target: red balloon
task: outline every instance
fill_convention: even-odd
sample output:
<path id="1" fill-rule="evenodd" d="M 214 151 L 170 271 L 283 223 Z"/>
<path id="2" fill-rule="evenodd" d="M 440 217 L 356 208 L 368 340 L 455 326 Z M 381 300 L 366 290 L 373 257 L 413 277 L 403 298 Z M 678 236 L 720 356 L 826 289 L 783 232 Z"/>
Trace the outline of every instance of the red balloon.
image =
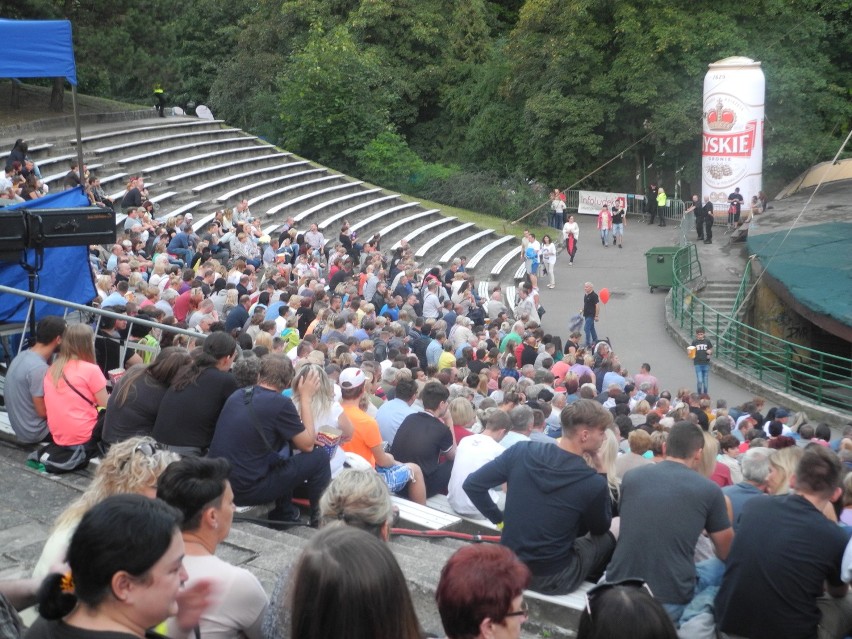
<path id="1" fill-rule="evenodd" d="M 610 291 L 606 288 L 602 288 L 599 292 L 599 299 L 604 305 L 607 304 L 610 298 Z"/>

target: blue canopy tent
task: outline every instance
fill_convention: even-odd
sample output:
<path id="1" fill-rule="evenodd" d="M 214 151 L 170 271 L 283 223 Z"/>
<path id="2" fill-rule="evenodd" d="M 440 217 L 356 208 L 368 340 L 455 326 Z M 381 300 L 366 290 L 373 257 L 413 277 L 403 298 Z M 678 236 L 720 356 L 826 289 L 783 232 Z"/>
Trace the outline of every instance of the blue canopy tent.
<path id="1" fill-rule="evenodd" d="M 73 51 L 71 24 L 68 20 L 51 20 L 45 21 L 0 19 L 0 78 L 65 77 L 72 86 L 77 86 L 76 66 Z"/>
<path id="2" fill-rule="evenodd" d="M 18 20 L 0 19 L 0 78 L 44 78 L 63 77 L 72 85 L 72 97 L 77 143 L 78 165 L 83 166 L 82 145 L 76 91 L 77 82 L 76 65 L 73 48 L 71 23 L 67 20 Z"/>
<path id="3" fill-rule="evenodd" d="M 80 304 L 86 304 L 97 296 L 94 284 L 86 246 L 45 248 L 43 266 L 39 274 L 36 293 Z M 66 191 L 54 193 L 38 199 L 13 205 L 0 210 L 0 217 L 6 212 L 21 209 L 89 207 L 89 201 L 81 186 Z M 26 321 L 28 302 L 26 298 L 3 294 L 0 298 L 0 323 L 14 323 Z M 0 285 L 23 290 L 28 290 L 28 272 L 17 262 L 0 262 Z M 64 308 L 60 305 L 37 302 L 35 306 L 35 315 L 37 319 L 50 314 L 64 314 Z M 32 265 L 35 260 L 34 250 L 27 250 L 27 261 Z"/>

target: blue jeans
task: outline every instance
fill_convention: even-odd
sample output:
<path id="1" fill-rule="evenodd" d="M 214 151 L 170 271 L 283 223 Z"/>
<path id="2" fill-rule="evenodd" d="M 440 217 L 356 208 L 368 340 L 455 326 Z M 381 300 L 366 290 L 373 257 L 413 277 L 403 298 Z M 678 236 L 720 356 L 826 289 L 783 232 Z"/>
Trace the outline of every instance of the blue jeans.
<path id="1" fill-rule="evenodd" d="M 680 626 L 679 625 L 679 621 L 686 607 L 686 604 L 674 604 L 662 603 L 663 607 L 676 627 Z"/>
<path id="2" fill-rule="evenodd" d="M 697 393 L 701 394 L 704 393 L 709 393 L 708 384 L 710 365 L 708 364 L 694 364 L 697 383 Z"/>
<path id="3" fill-rule="evenodd" d="M 194 254 L 191 249 L 175 248 L 176 249 L 167 250 L 168 253 L 175 255 L 181 258 L 187 267 L 191 264 Z"/>
<path id="4" fill-rule="evenodd" d="M 603 244 L 606 245 L 608 241 L 609 237 L 609 229 L 603 228 L 601 229 L 600 230 L 600 234 L 602 241 Z"/>
<path id="5" fill-rule="evenodd" d="M 598 337 L 596 332 L 594 316 L 584 317 L 584 329 L 586 340 L 586 345 L 592 345 L 598 341 Z"/>
<path id="6" fill-rule="evenodd" d="M 561 230 L 563 226 L 562 218 L 564 214 L 556 212 L 551 212 L 550 218 L 550 226 L 556 229 Z"/>

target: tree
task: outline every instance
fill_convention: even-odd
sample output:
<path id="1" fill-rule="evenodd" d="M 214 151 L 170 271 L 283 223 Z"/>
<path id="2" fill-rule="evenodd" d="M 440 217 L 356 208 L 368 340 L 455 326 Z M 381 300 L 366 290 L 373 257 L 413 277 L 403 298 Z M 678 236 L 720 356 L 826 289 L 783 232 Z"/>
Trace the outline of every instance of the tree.
<path id="1" fill-rule="evenodd" d="M 317 161 L 345 171 L 353 168 L 355 154 L 389 125 L 389 114 L 396 97 L 390 92 L 380 60 L 371 52 L 359 49 L 348 28 L 342 25 L 325 32 L 320 26 L 315 27 L 304 50 L 291 56 L 281 74 L 281 104 L 283 127 L 282 143 L 285 147 Z"/>

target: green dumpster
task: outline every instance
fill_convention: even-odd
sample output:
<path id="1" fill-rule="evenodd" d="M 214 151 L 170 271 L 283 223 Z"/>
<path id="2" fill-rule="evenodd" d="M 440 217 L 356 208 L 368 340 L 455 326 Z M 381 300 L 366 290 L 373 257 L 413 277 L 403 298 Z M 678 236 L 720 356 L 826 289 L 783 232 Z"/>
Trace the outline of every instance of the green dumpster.
<path id="1" fill-rule="evenodd" d="M 675 255 L 681 248 L 677 246 L 663 246 L 650 248 L 645 254 L 647 267 L 648 285 L 652 293 L 656 287 L 662 287 L 671 288 L 673 285 L 673 260 Z"/>

